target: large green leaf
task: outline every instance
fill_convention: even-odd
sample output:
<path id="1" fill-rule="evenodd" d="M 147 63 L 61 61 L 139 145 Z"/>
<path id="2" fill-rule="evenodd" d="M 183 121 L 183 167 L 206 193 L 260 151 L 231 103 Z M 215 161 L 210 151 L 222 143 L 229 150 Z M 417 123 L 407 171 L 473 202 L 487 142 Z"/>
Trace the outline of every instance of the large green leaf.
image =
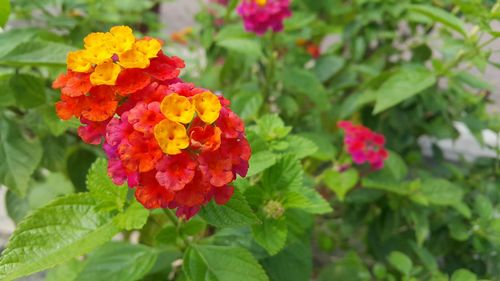
<path id="1" fill-rule="evenodd" d="M 255 224 L 260 222 L 248 204 L 245 198 L 238 189 L 235 189 L 233 196 L 225 205 L 218 206 L 213 201 L 202 208 L 199 214 L 203 218 L 210 224 L 219 227 L 231 227 Z"/>
<path id="2" fill-rule="evenodd" d="M 276 191 L 281 190 L 290 190 L 299 187 L 303 185 L 303 171 L 299 161 L 292 155 L 288 155 L 283 157 L 274 165 L 265 171 L 263 175 L 260 183 L 263 188 L 269 191 L 274 190 Z"/>
<path id="3" fill-rule="evenodd" d="M 315 153 L 318 149 L 317 145 L 311 140 L 308 138 L 302 136 L 294 135 L 289 135 L 291 136 L 287 136 L 285 140 L 289 143 L 287 150 L 284 152 L 286 153 L 294 155 L 297 159 L 302 159 Z"/>
<path id="4" fill-rule="evenodd" d="M 237 247 L 216 246 L 208 245 L 197 245 L 191 247 L 186 253 L 184 257 L 183 269 L 186 274 L 191 280 L 202 281 L 233 281 L 237 280 L 252 281 L 265 281 L 269 280 L 262 267 L 252 255 L 252 254 L 245 249 Z"/>
<path id="5" fill-rule="evenodd" d="M 16 74 L 11 77 L 10 82 L 10 86 L 14 95 L 16 101 L 19 106 L 26 108 L 32 108 L 42 104 L 46 102 L 45 91 L 45 87 L 43 79 L 39 77 L 33 75 L 27 74 Z"/>
<path id="6" fill-rule="evenodd" d="M 158 253 L 155 249 L 142 245 L 135 245 L 123 242 L 111 242 L 99 248 L 88 256 L 88 258 L 83 261 L 72 260 L 49 271 L 46 280 L 51 281 L 131 281 L 139 280 L 147 274 L 151 270 L 157 259 Z"/>
<path id="7" fill-rule="evenodd" d="M 278 253 L 286 244 L 288 228 L 287 227 L 287 223 L 285 217 L 279 219 L 275 219 L 269 218 L 264 220 L 262 224 L 252 226 L 252 230 L 253 236 L 256 242 L 265 249 L 270 255 L 274 255 Z"/>
<path id="8" fill-rule="evenodd" d="M 395 267 L 395 268 L 406 276 L 409 276 L 412 268 L 413 264 L 410 258 L 405 254 L 401 252 L 397 251 L 392 251 L 394 252 L 391 252 L 388 258 L 389 263 Z"/>
<path id="9" fill-rule="evenodd" d="M 23 66 L 27 65 L 32 66 L 62 66 L 66 64 L 66 56 L 68 52 L 76 50 L 74 47 L 58 43 L 48 41 L 36 40 L 22 43 L 10 52 L 0 57 L 0 65 L 19 66 Z"/>
<path id="10" fill-rule="evenodd" d="M 423 194 L 427 200 L 430 204 L 446 206 L 452 206 L 461 203 L 463 195 L 463 191 L 459 186 L 455 185 L 448 181 L 443 179 L 427 179 L 422 182 L 421 190 Z"/>
<path id="11" fill-rule="evenodd" d="M 247 175 L 249 177 L 257 174 L 263 171 L 276 163 L 276 158 L 277 158 L 275 154 L 269 151 L 260 151 L 253 154 L 252 155 L 249 161 L 249 169 Z"/>
<path id="12" fill-rule="evenodd" d="M 383 83 L 377 91 L 376 96 L 376 102 L 374 112 L 376 114 L 396 105 L 405 100 L 419 93 L 435 84 L 436 78 L 434 74 L 423 66 L 408 66 L 399 69 Z"/>
<path id="13" fill-rule="evenodd" d="M 0 0 L 0 27 L 2 27 L 6 24 L 9 17 L 10 11 L 10 0 Z"/>
<path id="14" fill-rule="evenodd" d="M 409 6 L 409 10 L 418 13 L 427 17 L 435 21 L 439 22 L 448 27 L 456 31 L 465 36 L 467 33 L 464 22 L 458 18 L 454 15 L 445 10 L 429 5 L 425 5 L 413 5 Z"/>
<path id="15" fill-rule="evenodd" d="M 87 176 L 87 187 L 93 197 L 97 199 L 99 203 L 99 207 L 106 210 L 122 210 L 126 201 L 128 190 L 127 186 L 125 185 L 118 186 L 113 183 L 107 173 L 107 161 L 102 158 L 98 158 L 92 165 Z"/>
<path id="16" fill-rule="evenodd" d="M 19 126 L 9 121 L 0 119 L 0 160 L 0 182 L 19 195 L 23 196 L 26 192 L 31 175 L 35 170 L 42 157 L 42 148 L 38 139 L 29 139 L 23 135 Z"/>
<path id="17" fill-rule="evenodd" d="M 85 265 L 78 275 L 75 281 L 132 281 L 139 280 L 149 272 L 153 266 L 157 258 L 157 251 L 149 247 L 141 245 L 133 245 L 121 242 L 122 243 L 110 243 L 105 245 L 90 255 L 86 261 Z"/>
<path id="18" fill-rule="evenodd" d="M 80 193 L 66 196 L 56 200 L 46 206 L 39 209 L 24 219 L 17 227 L 0 259 L 0 280 L 11 280 L 24 276 L 55 266 L 73 258 L 89 252 L 98 246 L 110 240 L 119 231 L 112 223 L 110 215 L 98 211 L 95 199 L 88 193 Z"/>

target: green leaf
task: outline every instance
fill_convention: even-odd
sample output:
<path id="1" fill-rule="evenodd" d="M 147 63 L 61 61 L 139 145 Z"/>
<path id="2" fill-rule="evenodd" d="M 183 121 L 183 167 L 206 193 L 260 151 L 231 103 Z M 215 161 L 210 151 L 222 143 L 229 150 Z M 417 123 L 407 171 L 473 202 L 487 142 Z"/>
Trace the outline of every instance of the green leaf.
<path id="1" fill-rule="evenodd" d="M 28 214 L 31 208 L 30 207 L 28 202 L 26 198 L 22 198 L 20 197 L 10 190 L 8 190 L 6 194 L 5 201 L 5 205 L 8 216 L 17 224 Z"/>
<path id="2" fill-rule="evenodd" d="M 92 196 L 96 199 L 100 208 L 107 211 L 116 210 L 122 210 L 126 201 L 128 190 L 127 186 L 125 185 L 118 186 L 113 183 L 107 172 L 107 161 L 102 158 L 98 158 L 92 165 L 87 176 L 87 188 Z"/>
<path id="3" fill-rule="evenodd" d="M 456 31 L 465 36 L 467 33 L 464 22 L 458 18 L 454 15 L 445 10 L 429 5 L 410 5 L 409 10 L 425 16 L 435 21 L 439 22 L 448 27 Z"/>
<path id="4" fill-rule="evenodd" d="M 10 11 L 10 0 L 0 0 L 0 27 L 3 27 L 7 22 L 9 17 Z"/>
<path id="5" fill-rule="evenodd" d="M 475 197 L 474 202 L 474 211 L 478 214 L 480 218 L 485 219 L 489 219 L 493 216 L 494 210 L 492 203 L 489 198 L 482 194 L 479 194 Z"/>
<path id="6" fill-rule="evenodd" d="M 408 173 L 408 169 L 407 166 L 404 161 L 399 154 L 396 153 L 392 151 L 389 151 L 389 156 L 386 160 L 384 164 L 384 170 L 387 170 L 391 176 L 391 177 L 397 181 L 401 181 L 402 180 L 406 177 Z"/>
<path id="7" fill-rule="evenodd" d="M 54 199 L 60 196 L 65 196 L 74 193 L 74 188 L 72 184 L 69 180 L 64 174 L 58 173 L 51 173 L 42 181 L 31 181 L 31 187 L 27 196 L 28 203 L 31 209 L 36 209 L 43 206 L 47 204 Z"/>
<path id="8" fill-rule="evenodd" d="M 64 66 L 66 63 L 66 56 L 68 52 L 76 50 L 74 47 L 58 43 L 47 41 L 35 40 L 22 43 L 8 53 L 0 57 L 0 65 L 17 66 Z"/>
<path id="9" fill-rule="evenodd" d="M 350 169 L 343 172 L 339 172 L 334 170 L 328 170 L 324 173 L 324 177 L 323 179 L 325 183 L 331 190 L 335 192 L 340 201 L 344 201 L 346 194 L 353 188 L 354 188 L 357 183 L 359 178 L 358 173 L 355 169 Z"/>
<path id="10" fill-rule="evenodd" d="M 180 230 L 181 233 L 188 236 L 192 236 L 197 234 L 205 230 L 206 228 L 206 222 L 203 220 L 196 218 L 194 218 L 183 224 Z"/>
<path id="11" fill-rule="evenodd" d="M 45 103 L 46 102 L 44 81 L 39 77 L 33 75 L 27 74 L 17 74 L 12 76 L 10 80 L 10 86 L 11 88 L 17 103 L 20 107 L 27 108 L 32 108 Z"/>
<path id="12" fill-rule="evenodd" d="M 325 56 L 318 59 L 315 65 L 314 70 L 316 75 L 321 82 L 324 82 L 328 80 L 340 71 L 344 67 L 345 63 L 345 59 L 341 57 L 331 55 L 329 56 Z"/>
<path id="13" fill-rule="evenodd" d="M 303 171 L 299 161 L 292 155 L 288 155 L 283 157 L 274 165 L 268 169 L 264 171 L 260 184 L 264 189 L 269 191 L 274 190 L 278 191 L 281 190 L 290 190 L 302 186 L 303 176 Z"/>
<path id="14" fill-rule="evenodd" d="M 268 141 L 272 140 L 281 139 L 287 136 L 291 132 L 292 127 L 286 126 L 281 118 L 276 114 L 266 114 L 256 121 L 256 126 L 251 126 L 251 130 L 264 139 Z"/>
<path id="15" fill-rule="evenodd" d="M 413 264 L 411 260 L 408 256 L 401 252 L 397 251 L 392 251 L 394 252 L 391 252 L 388 258 L 389 263 L 406 276 L 409 276 L 413 266 Z"/>
<path id="16" fill-rule="evenodd" d="M 218 206 L 213 201 L 202 208 L 199 214 L 204 219 L 210 224 L 219 227 L 232 227 L 250 225 L 261 222 L 260 221 L 248 204 L 245 198 L 238 189 L 235 189 L 233 196 L 225 205 Z"/>
<path id="17" fill-rule="evenodd" d="M 226 39 L 218 40 L 216 44 L 228 50 L 250 57 L 254 57 L 256 58 L 262 56 L 262 48 L 259 42 L 252 38 L 228 38 Z"/>
<path id="18" fill-rule="evenodd" d="M 396 105 L 405 100 L 419 93 L 435 84 L 436 78 L 434 74 L 423 66 L 415 66 L 404 67 L 399 69 L 382 84 L 376 93 L 376 102 L 374 112 L 376 114 Z"/>
<path id="19" fill-rule="evenodd" d="M 278 219 L 265 219 L 262 224 L 252 226 L 252 233 L 254 238 L 256 242 L 266 250 L 270 255 L 274 255 L 278 253 L 286 244 L 287 236 L 288 231 L 287 224 L 285 217 Z"/>
<path id="20" fill-rule="evenodd" d="M 324 110 L 329 107 L 329 103 L 327 93 L 324 87 L 318 77 L 309 71 L 299 68 L 285 68 L 283 75 L 283 83 L 285 88 L 292 93 L 296 93 L 311 100 L 317 106 L 319 110 Z"/>
<path id="21" fill-rule="evenodd" d="M 189 248 L 184 257 L 183 270 L 188 277 L 192 280 L 200 281 L 204 280 L 209 281 L 233 281 L 237 280 L 254 281 L 268 281 L 269 279 L 261 266 L 253 256 L 245 249 L 237 247 L 216 246 L 206 245 L 197 245 Z"/>
<path id="22" fill-rule="evenodd" d="M 86 281 L 90 280 L 97 281 L 131 281 L 140 280 L 151 270 L 157 259 L 158 253 L 155 249 L 142 245 L 134 245 L 123 242 L 110 242 L 92 253 L 82 262 L 72 260 L 48 272 L 47 281 Z"/>
<path id="23" fill-rule="evenodd" d="M 438 205 L 443 206 L 452 206 L 461 203 L 463 192 L 461 188 L 444 179 L 427 179 L 422 182 L 421 189 L 425 197 L 430 204 Z"/>
<path id="24" fill-rule="evenodd" d="M 349 252 L 339 261 L 332 265 L 325 267 L 320 273 L 317 281 L 347 280 L 352 281 L 367 281 L 371 280 L 370 273 L 359 256 L 359 255 L 354 252 Z"/>
<path id="25" fill-rule="evenodd" d="M 305 212 L 313 214 L 324 214 L 332 212 L 332 209 L 329 203 L 311 186 L 302 185 L 302 186 L 296 187 L 285 193 L 284 204 L 285 208 L 300 209 Z"/>
<path id="26" fill-rule="evenodd" d="M 24 196 L 27 190 L 31 174 L 34 172 L 40 161 L 42 156 L 42 148 L 38 139 L 29 139 L 24 136 L 23 135 L 19 126 L 6 120 L 0 119 L 0 160 L 0 182 L 20 196 Z"/>
<path id="27" fill-rule="evenodd" d="M 310 241 L 307 241 L 303 243 L 294 243 L 288 246 L 276 255 L 260 260 L 261 264 L 263 265 L 271 280 L 276 281 L 298 281 L 311 280 L 312 272 L 312 257 Z"/>
<path id="28" fill-rule="evenodd" d="M 3 74 L 1 75 L 0 76 L 0 106 L 4 107 L 11 106 L 16 104 L 15 94 L 12 90 L 12 89 L 10 85 L 10 81 L 13 75 L 11 74 Z"/>
<path id="29" fill-rule="evenodd" d="M 257 174 L 261 172 L 270 167 L 276 163 L 276 158 L 277 158 L 275 154 L 269 151 L 262 151 L 252 154 L 252 155 L 249 161 L 249 169 L 247 173 L 247 177 L 249 177 Z"/>
<path id="30" fill-rule="evenodd" d="M 297 159 L 302 159 L 315 153 L 318 149 L 318 148 L 314 142 L 308 138 L 296 135 L 291 135 L 285 138 L 285 140 L 289 143 L 287 150 L 284 152 L 294 155 Z"/>
<path id="31" fill-rule="evenodd" d="M 148 219 L 149 215 L 149 210 L 144 208 L 144 207 L 134 199 L 130 205 L 125 211 L 126 212 L 121 213 L 114 218 L 115 225 L 121 229 L 128 230 L 128 231 L 136 229 L 141 229 L 146 223 Z"/>
<path id="32" fill-rule="evenodd" d="M 80 256 L 91 251 L 100 245 L 110 240 L 119 231 L 112 223 L 110 216 L 98 211 L 95 199 L 89 193 L 80 193 L 66 196 L 56 200 L 48 205 L 37 210 L 21 222 L 9 240 L 7 248 L 2 254 L 0 261 L 0 280 L 11 280 L 49 268 L 62 263 L 74 257 Z"/>
<path id="33" fill-rule="evenodd" d="M 155 249 L 141 245 L 132 245 L 128 243 L 120 242 L 113 242 L 105 245 L 92 253 L 86 261 L 85 265 L 74 281 L 85 281 L 89 280 L 98 281 L 132 281 L 139 280 L 149 272 L 155 263 L 157 256 L 157 252 Z"/>
<path id="34" fill-rule="evenodd" d="M 450 281 L 476 281 L 477 279 L 477 278 L 476 274 L 473 273 L 466 269 L 457 269 L 452 275 Z"/>

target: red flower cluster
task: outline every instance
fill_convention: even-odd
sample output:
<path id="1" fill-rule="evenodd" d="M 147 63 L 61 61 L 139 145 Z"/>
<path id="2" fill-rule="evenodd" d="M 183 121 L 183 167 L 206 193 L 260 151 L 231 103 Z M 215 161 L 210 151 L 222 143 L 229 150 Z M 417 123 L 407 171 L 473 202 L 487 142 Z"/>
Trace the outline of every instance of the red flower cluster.
<path id="1" fill-rule="evenodd" d="M 353 161 L 357 164 L 369 163 L 373 170 L 383 169 L 384 161 L 388 156 L 388 152 L 384 147 L 385 142 L 385 138 L 383 135 L 373 132 L 368 128 L 361 125 L 355 125 L 348 121 L 340 121 L 337 125 L 345 131 L 344 143 L 347 151 L 352 157 Z"/>
<path id="2" fill-rule="evenodd" d="M 74 116 L 80 119 L 82 125 L 77 132 L 86 143 L 98 145 L 102 143 L 108 159 L 108 173 L 115 184 L 128 183 L 129 187 L 135 188 L 136 199 L 147 208 L 166 208 L 177 209 L 177 215 L 188 219 L 197 213 L 203 205 L 214 199 L 217 204 L 225 204 L 231 197 L 234 191 L 230 184 L 238 175 L 245 176 L 248 169 L 248 163 L 251 153 L 250 146 L 244 135 L 244 125 L 240 118 L 229 109 L 229 101 L 206 90 L 184 82 L 178 78 L 180 68 L 184 67 L 184 62 L 179 58 L 165 56 L 160 49 L 145 68 L 127 68 L 121 65 L 115 82 L 111 79 L 104 79 L 114 71 L 107 72 L 93 80 L 88 76 L 96 74 L 98 66 L 93 65 L 89 72 L 81 73 L 69 70 L 55 81 L 53 87 L 62 89 L 61 100 L 56 105 L 58 115 L 63 119 L 68 119 Z M 91 81 L 106 81 L 106 85 L 96 85 Z M 103 63 L 121 63 L 113 56 L 112 61 Z M 74 59 L 79 67 L 85 63 Z M 126 65 L 135 65 L 133 60 L 129 60 Z"/>

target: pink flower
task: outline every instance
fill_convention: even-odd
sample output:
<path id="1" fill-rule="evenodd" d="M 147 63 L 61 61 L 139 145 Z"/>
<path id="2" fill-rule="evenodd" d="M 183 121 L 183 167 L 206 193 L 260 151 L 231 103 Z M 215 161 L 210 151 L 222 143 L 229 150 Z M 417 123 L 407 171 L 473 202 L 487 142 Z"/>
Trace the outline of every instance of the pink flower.
<path id="1" fill-rule="evenodd" d="M 388 157 L 388 153 L 384 146 L 385 142 L 385 138 L 383 135 L 373 132 L 368 128 L 361 125 L 355 125 L 348 121 L 340 121 L 337 125 L 345 131 L 344 143 L 346 150 L 352 157 L 353 161 L 357 164 L 369 163 L 373 170 L 383 169 L 384 161 Z"/>
<path id="2" fill-rule="evenodd" d="M 274 32 L 279 32 L 283 30 L 283 21 L 292 15 L 290 8 L 290 0 L 243 0 L 241 4 L 238 6 L 237 11 L 243 19 L 245 28 L 249 32 L 253 32 L 259 35 L 263 35 L 270 29 Z"/>

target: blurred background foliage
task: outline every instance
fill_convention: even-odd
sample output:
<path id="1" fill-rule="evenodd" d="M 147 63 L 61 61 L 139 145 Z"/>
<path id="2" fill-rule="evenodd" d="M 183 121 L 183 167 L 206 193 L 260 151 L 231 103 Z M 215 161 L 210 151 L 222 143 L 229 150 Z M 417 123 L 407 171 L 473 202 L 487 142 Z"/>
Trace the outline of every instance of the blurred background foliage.
<path id="1" fill-rule="evenodd" d="M 248 179 L 237 179 L 238 192 L 223 211 L 223 220 L 211 204 L 199 216 L 181 227 L 170 224 L 162 212 L 151 212 L 140 232 L 140 246 L 123 242 L 107 244 L 89 256 L 86 263 L 73 260 L 49 272 L 47 280 L 69 280 L 63 272 L 72 272 L 76 280 L 164 280 L 167 275 L 178 281 L 193 279 L 197 270 L 205 270 L 200 257 L 213 261 L 229 254 L 238 257 L 241 252 L 224 252 L 205 244 L 238 246 L 251 252 L 263 267 L 270 280 L 297 281 L 314 279 L 319 281 L 340 280 L 500 280 L 500 173 L 499 144 L 484 140 L 484 130 L 490 130 L 498 136 L 500 129 L 498 105 L 493 105 L 492 92 L 499 92 L 482 75 L 487 69 L 500 67 L 493 57 L 499 51 L 491 47 L 499 35 L 500 4 L 493 1 L 469 0 L 293 0 L 293 16 L 286 21 L 284 32 L 258 37 L 245 31 L 234 9 L 239 1 L 231 0 L 226 6 L 202 1 L 196 18 L 198 25 L 175 36 L 166 36 L 159 21 L 161 1 L 108 0 L 12 0 L 7 28 L 0 35 L 0 181 L 8 190 L 6 201 L 9 216 L 16 222 L 58 197 L 87 190 L 86 177 L 92 164 L 102 153 L 80 141 L 75 131 L 79 121 L 61 122 L 56 115 L 53 106 L 59 95 L 50 84 L 65 68 L 66 53 L 82 46 L 82 38 L 90 32 L 105 30 L 114 25 L 128 25 L 138 32 L 165 40 L 166 53 L 181 55 L 190 66 L 183 73 L 183 79 L 221 92 L 232 101 L 232 109 L 245 120 L 253 153 Z M 353 120 L 385 135 L 390 155 L 383 170 L 371 172 L 365 166 L 355 167 L 344 150 L 336 122 L 344 119 Z M 488 157 L 447 157 L 438 140 L 459 138 L 457 123 L 465 125 L 477 141 L 489 151 Z M 120 257 L 114 277 L 98 273 L 95 267 L 114 255 Z M 184 271 L 169 265 L 184 252 Z M 431 140 L 431 153 L 422 154 L 422 136 Z M 203 242 L 186 250 L 185 237 Z M 139 267 L 143 270 L 127 275 L 122 270 Z M 135 253 L 142 264 L 128 265 Z M 125 242 L 130 238 L 130 231 L 124 231 Z M 9 1 L 0 1 L 5 8 Z"/>

